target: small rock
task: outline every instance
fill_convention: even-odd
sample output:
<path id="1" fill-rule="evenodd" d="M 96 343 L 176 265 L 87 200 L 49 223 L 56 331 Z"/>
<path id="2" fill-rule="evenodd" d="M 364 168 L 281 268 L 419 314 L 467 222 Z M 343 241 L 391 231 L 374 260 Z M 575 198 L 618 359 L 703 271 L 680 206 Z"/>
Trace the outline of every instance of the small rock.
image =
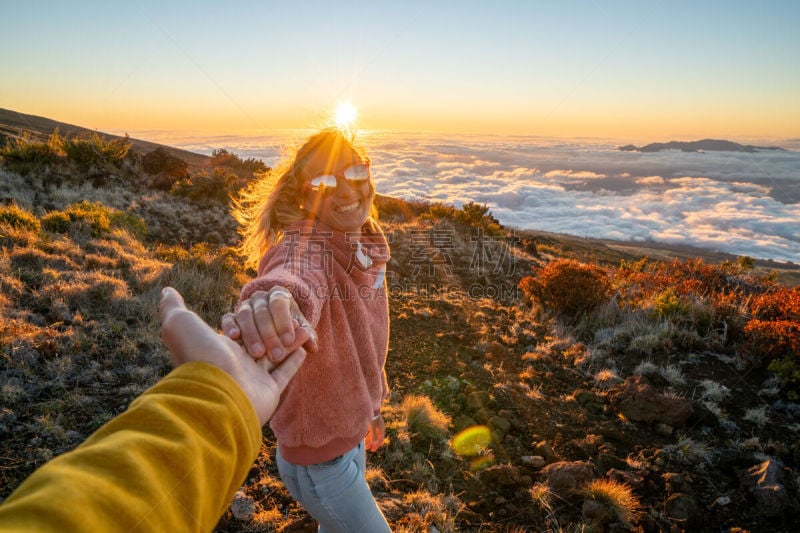
<path id="1" fill-rule="evenodd" d="M 748 469 L 742 477 L 742 482 L 757 501 L 760 509 L 768 516 L 779 516 L 789 505 L 789 496 L 783 483 L 784 479 L 783 468 L 779 461 L 773 459 L 769 459 Z"/>
<path id="2" fill-rule="evenodd" d="M 644 480 L 644 477 L 638 473 L 626 470 L 622 470 L 615 468 L 611 468 L 606 472 L 605 477 L 619 483 L 623 483 L 635 488 L 640 486 Z"/>
<path id="3" fill-rule="evenodd" d="M 467 397 L 467 406 L 473 410 L 477 410 L 485 408 L 489 404 L 490 400 L 490 396 L 488 392 L 484 391 L 474 391 L 476 392 L 469 393 Z"/>
<path id="4" fill-rule="evenodd" d="M 616 512 L 611 508 L 596 500 L 588 499 L 584 501 L 582 508 L 582 515 L 585 521 L 589 531 L 604 531 L 606 525 L 617 520 Z"/>
<path id="5" fill-rule="evenodd" d="M 235 493 L 230 507 L 233 515 L 237 520 L 247 521 L 251 520 L 255 512 L 255 504 L 253 499 L 240 490 Z"/>
<path id="6" fill-rule="evenodd" d="M 495 465 L 484 469 L 481 473 L 481 478 L 487 483 L 492 483 L 496 485 L 507 486 L 515 485 L 520 483 L 520 476 L 519 469 L 512 465 Z"/>
<path id="7" fill-rule="evenodd" d="M 583 389 L 576 389 L 572 395 L 578 404 L 583 406 L 587 404 L 587 403 L 600 401 L 602 404 L 602 402 L 593 392 Z"/>
<path id="8" fill-rule="evenodd" d="M 663 423 L 659 423 L 655 425 L 655 432 L 660 435 L 665 436 L 671 436 L 674 430 L 672 426 Z"/>
<path id="9" fill-rule="evenodd" d="M 542 456 L 548 464 L 557 462 L 558 460 L 551 447 L 548 442 L 544 440 L 533 446 L 533 454 L 536 455 Z"/>
<path id="10" fill-rule="evenodd" d="M 593 468 L 588 462 L 577 461 L 573 462 L 558 462 L 548 465 L 541 470 L 546 476 L 547 483 L 552 490 L 563 496 L 567 496 L 572 494 L 579 490 L 584 484 L 592 480 L 594 476 Z"/>
<path id="11" fill-rule="evenodd" d="M 499 416 L 493 416 L 489 421 L 489 426 L 503 434 L 509 433 L 508 432 L 511 427 L 511 423 L 506 419 Z"/>
<path id="12" fill-rule="evenodd" d="M 674 427 L 682 427 L 694 413 L 691 401 L 685 398 L 664 395 L 659 393 L 644 376 L 630 377 L 621 385 L 614 389 L 610 397 L 612 405 L 619 409 L 626 418 L 633 421 L 667 424 Z"/>
<path id="13" fill-rule="evenodd" d="M 697 524 L 699 516 L 699 510 L 694 498 L 687 494 L 683 493 L 675 493 L 668 498 L 665 504 L 665 512 L 668 517 L 681 523 L 685 529 L 694 528 Z"/>
<path id="14" fill-rule="evenodd" d="M 491 431 L 491 438 L 493 443 L 498 444 L 502 443 L 505 437 L 505 434 L 496 429 Z"/>
<path id="15" fill-rule="evenodd" d="M 478 424 L 474 419 L 469 417 L 465 415 L 460 415 L 454 419 L 453 423 L 454 431 L 458 432 L 466 428 L 474 426 Z"/>
<path id="16" fill-rule="evenodd" d="M 479 423 L 483 424 L 487 424 L 492 417 L 495 416 L 492 412 L 485 409 L 479 409 L 474 413 L 474 417 Z"/>
<path id="17" fill-rule="evenodd" d="M 720 496 L 715 500 L 714 505 L 717 506 L 726 506 L 731 503 L 731 498 L 727 496 Z"/>
<path id="18" fill-rule="evenodd" d="M 520 461 L 524 464 L 528 464 L 536 468 L 541 468 L 545 466 L 547 461 L 541 456 L 528 455 L 530 456 L 522 456 Z"/>

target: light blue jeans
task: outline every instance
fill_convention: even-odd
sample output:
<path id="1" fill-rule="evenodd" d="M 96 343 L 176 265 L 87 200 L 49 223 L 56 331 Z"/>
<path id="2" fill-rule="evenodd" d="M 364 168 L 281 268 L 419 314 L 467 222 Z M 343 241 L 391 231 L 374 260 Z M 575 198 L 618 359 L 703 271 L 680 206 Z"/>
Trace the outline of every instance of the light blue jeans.
<path id="1" fill-rule="evenodd" d="M 279 445 L 276 453 L 278 469 L 282 480 L 290 493 L 319 523 L 319 532 L 324 533 L 340 532 L 345 533 L 359 532 L 370 533 L 391 532 L 386 520 L 376 503 L 365 478 L 366 466 L 366 457 L 363 439 L 360 444 L 343 455 L 330 461 L 308 466 L 296 465 L 287 461 L 282 457 Z"/>

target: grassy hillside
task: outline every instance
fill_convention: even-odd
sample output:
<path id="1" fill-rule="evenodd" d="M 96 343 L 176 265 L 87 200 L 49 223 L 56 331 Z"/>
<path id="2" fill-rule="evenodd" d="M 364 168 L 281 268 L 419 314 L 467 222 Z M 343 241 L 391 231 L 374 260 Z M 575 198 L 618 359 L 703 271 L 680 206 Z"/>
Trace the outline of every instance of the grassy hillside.
<path id="1" fill-rule="evenodd" d="M 65 123 L 42 117 L 17 112 L 0 108 L 0 146 L 11 139 L 18 138 L 27 133 L 40 141 L 45 139 L 57 129 L 64 135 L 69 136 L 91 133 L 95 131 L 83 127 Z M 191 170 L 199 170 L 207 166 L 210 158 L 204 155 L 191 152 L 138 139 L 130 139 L 133 149 L 142 153 L 149 152 L 159 147 L 163 148 L 171 154 L 187 162 Z M 103 137 L 110 139 L 117 139 L 121 137 L 103 133 Z"/>
<path id="2" fill-rule="evenodd" d="M 485 208 L 471 204 L 460 208 L 379 198 L 379 208 L 393 247 L 388 277 L 391 315 L 386 444 L 369 458 L 369 482 L 394 531 L 796 531 L 798 525 L 800 290 L 777 284 L 746 259 L 724 262 L 658 257 L 636 248 L 533 232 L 523 233 L 503 229 Z M 91 179 L 64 156 L 55 163 L 27 167 L 24 177 L 5 161 L 0 171 L 0 396 L 0 497 L 6 497 L 36 466 L 72 448 L 168 371 L 170 361 L 159 339 L 155 310 L 160 288 L 171 284 L 184 294 L 187 304 L 213 324 L 233 305 L 242 284 L 251 276 L 230 247 L 237 238 L 223 195 L 247 183 L 245 173 L 208 169 L 159 189 L 135 162 L 103 163 L 103 179 Z M 265 427 L 262 452 L 230 509 L 218 524 L 218 531 L 309 530 L 312 521 L 282 487 L 273 461 L 275 438 Z"/>

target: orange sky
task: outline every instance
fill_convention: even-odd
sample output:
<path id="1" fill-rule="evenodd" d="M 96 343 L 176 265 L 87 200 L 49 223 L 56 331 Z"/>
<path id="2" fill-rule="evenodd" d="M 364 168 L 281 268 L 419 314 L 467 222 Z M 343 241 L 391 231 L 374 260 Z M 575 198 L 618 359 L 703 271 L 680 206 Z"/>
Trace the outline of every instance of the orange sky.
<path id="1" fill-rule="evenodd" d="M 518 2 L 400 5 L 308 2 L 301 5 L 240 2 L 230 6 L 172 2 L 163 5 L 149 0 L 132 5 L 83 2 L 79 5 L 22 3 L 4 9 L 8 25 L 0 37 L 0 47 L 15 52 L 0 57 L 4 78 L 0 106 L 101 130 L 188 130 L 234 134 L 278 128 L 318 127 L 327 121 L 339 101 L 350 101 L 359 109 L 359 127 L 369 129 L 604 137 L 640 142 L 670 138 L 800 138 L 800 73 L 796 59 L 800 53 L 800 3 L 785 1 L 754 5 L 736 2 L 677 5 L 618 2 L 600 6 L 548 5 Z"/>

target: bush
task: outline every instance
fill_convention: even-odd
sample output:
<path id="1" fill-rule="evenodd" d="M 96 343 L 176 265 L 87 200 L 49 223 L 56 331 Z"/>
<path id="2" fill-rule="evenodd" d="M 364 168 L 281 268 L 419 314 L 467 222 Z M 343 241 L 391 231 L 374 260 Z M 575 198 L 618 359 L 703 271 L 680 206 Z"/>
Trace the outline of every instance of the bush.
<path id="1" fill-rule="evenodd" d="M 435 407 L 430 398 L 420 395 L 409 395 L 403 400 L 401 408 L 405 416 L 407 428 L 410 432 L 419 434 L 431 439 L 440 439 L 446 437 L 451 421 L 450 417 Z"/>
<path id="2" fill-rule="evenodd" d="M 176 182 L 171 189 L 169 193 L 179 196 L 185 197 L 197 202 L 209 201 L 227 205 L 232 190 L 238 181 L 238 177 L 234 174 L 227 172 L 221 168 L 215 168 L 211 174 L 203 172 L 197 174 L 193 177 Z"/>
<path id="3" fill-rule="evenodd" d="M 27 229 L 36 232 L 40 231 L 40 223 L 36 216 L 14 204 L 4 206 L 0 206 L 0 224 L 4 224 L 19 229 Z"/>
<path id="4" fill-rule="evenodd" d="M 780 380 L 787 394 L 788 399 L 795 401 L 800 400 L 800 363 L 797 355 L 793 356 L 785 356 L 770 362 L 768 369 L 776 375 Z"/>
<path id="5" fill-rule="evenodd" d="M 162 183 L 156 184 L 156 188 L 165 190 L 169 190 L 175 181 L 188 177 L 188 163 L 178 157 L 171 154 L 163 147 L 159 147 L 145 155 L 142 160 L 143 168 L 147 174 L 152 175 L 163 174 L 173 180 L 166 180 Z"/>
<path id="6" fill-rule="evenodd" d="M 573 320 L 603 304 L 609 301 L 610 291 L 610 282 L 605 272 L 594 265 L 583 264 L 573 260 L 561 259 L 550 263 L 543 268 L 537 269 L 533 276 L 527 276 L 520 281 L 519 287 L 527 297 L 535 298 L 547 308 L 561 316 Z"/>
<path id="7" fill-rule="evenodd" d="M 771 361 L 785 357 L 800 358 L 800 322 L 785 320 L 766 321 L 755 319 L 748 322 L 743 331 L 746 339 L 745 350 L 748 354 Z"/>
<path id="8" fill-rule="evenodd" d="M 225 167 L 236 170 L 244 171 L 252 173 L 260 172 L 262 173 L 268 171 L 269 167 L 262 161 L 254 158 L 242 159 L 237 155 L 224 149 L 217 149 L 212 152 L 211 167 Z"/>
<path id="9" fill-rule="evenodd" d="M 638 498 L 634 495 L 631 486 L 608 479 L 598 479 L 591 482 L 584 487 L 582 492 L 586 500 L 593 500 L 611 509 L 615 515 L 615 519 L 628 524 L 634 517 L 636 510 L 640 505 Z"/>
<path id="10" fill-rule="evenodd" d="M 65 233 L 69 231 L 77 224 L 85 224 L 89 226 L 93 237 L 99 237 L 115 228 L 124 229 L 140 237 L 146 235 L 146 225 L 143 219 L 133 214 L 108 207 L 99 202 L 81 201 L 83 202 L 68 205 L 63 211 L 52 212 L 43 217 L 42 222 L 46 230 L 59 233 Z"/>
<path id="11" fill-rule="evenodd" d="M 789 289 L 782 289 L 759 296 L 754 299 L 751 305 L 751 310 L 756 317 L 763 320 L 791 320 L 800 321 L 800 287 L 796 287 Z"/>
<path id="12" fill-rule="evenodd" d="M 119 168 L 131 148 L 131 144 L 128 137 L 108 140 L 94 132 L 90 134 L 83 134 L 63 141 L 63 147 L 68 159 L 76 164 L 80 170 L 86 171 L 92 167 L 99 167 L 109 164 Z"/>
<path id="13" fill-rule="evenodd" d="M 491 235 L 503 235 L 503 227 L 495 217 L 491 213 L 488 206 L 475 203 L 476 202 L 466 202 L 460 210 L 452 206 L 437 203 L 430 206 L 428 213 L 421 215 L 422 219 L 448 219 L 461 225 L 469 227 L 481 228 Z"/>
<path id="14" fill-rule="evenodd" d="M 59 211 L 55 211 L 49 213 L 42 217 L 41 222 L 44 229 L 51 232 L 64 234 L 69 231 L 71 221 L 70 217 L 66 213 Z"/>
<path id="15" fill-rule="evenodd" d="M 27 131 L 19 138 L 14 139 L 0 150 L 0 155 L 3 159 L 12 169 L 25 175 L 35 168 L 54 164 L 58 162 L 63 155 L 63 141 L 56 129 L 49 137 L 47 141 L 36 141 Z"/>
<path id="16" fill-rule="evenodd" d="M 657 315 L 663 317 L 669 317 L 686 313 L 688 309 L 687 304 L 683 302 L 671 287 L 657 295 L 653 301 Z"/>

